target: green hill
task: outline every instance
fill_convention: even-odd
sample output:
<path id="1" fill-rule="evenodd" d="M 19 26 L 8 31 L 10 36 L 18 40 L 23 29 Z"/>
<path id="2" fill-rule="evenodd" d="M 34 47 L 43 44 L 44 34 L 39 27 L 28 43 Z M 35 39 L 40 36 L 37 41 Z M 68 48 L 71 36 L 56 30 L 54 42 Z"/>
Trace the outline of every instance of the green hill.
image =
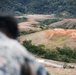
<path id="1" fill-rule="evenodd" d="M 66 15 L 67 14 L 69 16 L 76 17 L 76 0 L 0 0 L 0 12 L 7 12 L 12 13 L 12 12 L 16 14 L 17 13 L 18 14 L 22 13 L 27 14 L 52 14 L 53 13 L 61 15 Z"/>

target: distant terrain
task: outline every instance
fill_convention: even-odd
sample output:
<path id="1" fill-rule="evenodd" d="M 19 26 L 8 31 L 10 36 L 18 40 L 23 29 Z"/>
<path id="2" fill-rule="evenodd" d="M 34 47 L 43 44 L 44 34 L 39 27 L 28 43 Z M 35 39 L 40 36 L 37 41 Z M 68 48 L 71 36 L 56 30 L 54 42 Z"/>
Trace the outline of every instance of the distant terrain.
<path id="1" fill-rule="evenodd" d="M 63 29 L 53 29 L 51 30 L 46 30 L 38 32 L 25 35 L 20 37 L 21 42 L 25 40 L 32 40 L 32 43 L 35 45 L 45 45 L 49 48 L 53 48 L 65 46 L 68 46 L 72 48 L 76 48 L 75 44 L 76 46 L 76 30 L 70 29 L 67 30 Z M 30 39 L 30 37 L 31 37 L 31 38 Z"/>
<path id="2" fill-rule="evenodd" d="M 58 17 L 54 14 L 50 14 L 52 15 L 25 15 L 17 17 L 18 18 L 22 18 L 22 22 L 18 24 L 20 25 L 18 26 L 22 25 L 20 26 L 31 26 L 36 28 L 37 26 L 37 28 L 46 29 L 52 29 L 57 28 L 70 29 L 76 29 L 76 19 L 72 18 L 70 18 Z M 26 22 L 24 18 L 28 19 L 27 20 Z M 21 21 L 21 20 L 20 19 L 20 21 Z"/>
<path id="3" fill-rule="evenodd" d="M 76 0 L 12 0 L 14 1 L 10 0 L 1 0 L 0 3 L 0 14 L 2 12 L 6 13 L 4 12 L 8 13 L 12 13 L 17 15 L 26 14 L 56 14 L 57 16 L 72 17 L 76 17 Z"/>
<path id="4" fill-rule="evenodd" d="M 48 65 L 44 65 L 44 66 L 49 72 L 50 73 L 53 75 L 75 75 L 76 73 L 76 68 L 72 68 L 69 68 L 71 67 L 67 65 L 67 64 L 71 64 L 71 66 L 74 65 L 74 67 L 75 67 L 76 63 L 75 62 L 76 56 L 75 54 L 74 59 L 67 56 L 69 55 L 67 54 L 73 54 L 71 53 L 75 51 L 72 51 L 75 49 L 76 51 L 76 20 L 75 18 L 71 18 L 59 17 L 54 14 L 48 15 L 38 15 L 40 14 L 28 15 L 27 14 L 20 16 L 16 16 L 17 20 L 18 18 L 19 23 L 20 35 L 18 39 L 19 39 L 21 44 L 23 44 L 23 41 L 27 40 L 25 41 L 27 41 L 26 46 L 29 48 L 26 48 L 32 50 L 33 48 L 33 51 L 37 52 L 39 49 L 39 52 L 35 54 L 41 53 L 40 54 L 39 56 L 45 56 L 45 58 L 50 58 L 50 60 L 41 58 L 47 62 L 53 63 L 56 64 L 60 64 L 58 65 L 63 64 L 61 65 L 65 66 L 65 68 L 61 68 L 55 67 Z M 63 50 L 65 51 L 61 51 L 63 55 L 62 55 L 54 49 L 58 49 L 56 48 L 64 48 Z M 55 51 L 57 53 L 52 52 L 51 55 L 49 53 L 51 52 L 48 52 L 48 49 L 51 50 Z M 31 43 L 32 46 L 30 46 L 29 41 L 30 40 L 32 41 L 32 45 Z M 61 60 L 61 62 L 57 61 L 55 60 Z M 67 62 L 62 62 L 65 61 L 70 61 L 66 63 Z M 54 59 L 52 58 L 56 57 L 56 59 Z M 45 47 L 46 49 L 47 51 L 45 51 Z M 73 50 L 70 52 L 68 51 Z M 71 55 L 68 56 L 72 56 L 73 55 Z M 65 47 L 70 47 L 68 48 Z M 25 19 L 26 17 L 26 21 Z M 31 50 L 30 52 L 32 52 Z M 59 55 L 60 55 L 60 56 L 57 56 Z M 69 49 L 71 50 L 68 50 Z M 41 54 L 42 53 L 44 54 Z M 51 60 L 52 59 L 54 60 Z"/>
<path id="5" fill-rule="evenodd" d="M 26 32 L 30 30 L 35 31 L 34 33 L 28 34 L 20 37 L 21 42 L 25 40 L 32 40 L 32 43 L 36 45 L 42 44 L 47 46 L 47 48 L 50 48 L 61 47 L 65 45 L 73 48 L 76 48 L 75 43 L 76 45 L 76 40 L 75 42 L 76 38 L 76 29 L 75 31 L 76 27 L 76 19 L 71 18 L 65 19 L 67 18 L 61 18 L 55 17 L 57 16 L 53 14 L 51 15 L 26 15 L 17 17 L 17 18 L 21 18 L 25 17 L 28 19 L 26 20 L 28 21 L 19 23 L 19 29 L 22 31 L 26 31 Z"/>
<path id="6" fill-rule="evenodd" d="M 27 50 L 33 53 L 36 57 L 40 59 L 45 60 L 45 64 L 47 62 L 53 63 L 59 65 L 63 65 L 63 68 L 60 68 L 48 65 L 43 65 L 49 72 L 52 75 L 76 75 L 76 0 L 0 0 L 0 14 L 10 14 L 15 15 L 18 21 L 18 26 L 20 34 L 19 33 L 18 41 L 19 39 L 20 43 L 24 45 L 24 47 L 27 47 Z M 67 65 L 70 64 L 70 66 Z"/>

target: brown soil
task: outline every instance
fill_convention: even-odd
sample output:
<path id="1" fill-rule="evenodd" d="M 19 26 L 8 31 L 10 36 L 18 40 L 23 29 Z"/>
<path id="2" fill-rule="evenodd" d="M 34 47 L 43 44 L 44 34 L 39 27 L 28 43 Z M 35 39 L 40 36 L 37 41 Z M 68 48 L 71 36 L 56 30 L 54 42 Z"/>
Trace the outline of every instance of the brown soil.
<path id="1" fill-rule="evenodd" d="M 76 39 L 76 30 L 72 29 L 67 29 L 67 30 L 59 28 L 56 28 L 52 30 L 46 30 L 45 33 L 46 38 L 50 37 L 48 36 L 53 36 L 55 34 L 59 35 L 60 34 L 64 35 L 65 34 L 69 35 L 68 34 L 70 35 L 70 38 Z"/>
<path id="2" fill-rule="evenodd" d="M 59 68 L 55 68 L 48 66 L 46 68 L 49 72 L 51 75 L 76 75 L 76 69 L 67 69 Z"/>

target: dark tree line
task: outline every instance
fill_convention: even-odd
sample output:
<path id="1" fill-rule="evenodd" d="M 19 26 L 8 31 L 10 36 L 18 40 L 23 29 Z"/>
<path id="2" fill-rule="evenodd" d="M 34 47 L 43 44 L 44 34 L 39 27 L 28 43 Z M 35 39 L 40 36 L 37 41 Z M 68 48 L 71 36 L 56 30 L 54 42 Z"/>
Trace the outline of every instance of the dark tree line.
<path id="1" fill-rule="evenodd" d="M 57 48 L 53 50 L 49 49 L 46 49 L 44 45 L 40 45 L 36 46 L 31 43 L 31 41 L 24 41 L 23 43 L 24 47 L 26 47 L 28 51 L 29 51 L 34 54 L 40 57 L 47 58 L 45 59 L 50 59 L 60 61 L 67 62 L 71 62 L 76 63 L 76 49 L 73 49 L 69 47 L 65 46 L 62 47 L 64 48 L 57 47 Z"/>
<path id="2" fill-rule="evenodd" d="M 75 15 L 76 17 L 76 0 L 0 0 L 0 9 L 1 13 L 3 11 L 8 11 L 15 12 L 13 11 L 23 13 L 28 13 L 31 14 L 29 13 L 36 14 L 44 14 L 59 13 L 65 11 L 69 12 L 71 15 Z"/>

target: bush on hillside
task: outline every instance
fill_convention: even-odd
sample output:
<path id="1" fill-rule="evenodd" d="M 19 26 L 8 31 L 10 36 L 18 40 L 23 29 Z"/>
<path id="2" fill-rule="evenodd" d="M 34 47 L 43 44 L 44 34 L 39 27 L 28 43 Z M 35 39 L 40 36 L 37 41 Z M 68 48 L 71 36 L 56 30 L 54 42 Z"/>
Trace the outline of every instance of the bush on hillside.
<path id="1" fill-rule="evenodd" d="M 33 33 L 38 32 L 34 30 L 30 30 L 28 31 L 19 31 L 19 36 L 20 36 Z"/>
<path id="2" fill-rule="evenodd" d="M 21 23 L 19 22 L 23 22 L 27 21 L 27 18 L 25 17 L 21 17 L 23 18 L 17 18 L 18 22 Z"/>
<path id="3" fill-rule="evenodd" d="M 39 21 L 41 24 L 48 25 L 52 23 L 54 23 L 60 21 L 60 19 L 46 19 L 43 21 Z"/>
<path id="4" fill-rule="evenodd" d="M 31 43 L 31 41 L 24 41 L 23 43 L 24 47 L 26 47 L 28 51 L 29 51 L 34 54 L 40 57 L 47 58 L 45 59 L 50 59 L 59 61 L 68 62 L 72 62 L 76 63 L 76 49 L 74 49 L 74 50 L 69 47 L 63 46 L 65 47 L 61 48 L 58 47 L 54 50 L 46 49 L 44 45 L 40 45 L 36 46 Z"/>
<path id="5" fill-rule="evenodd" d="M 43 56 L 46 52 L 46 50 L 45 50 L 43 45 L 36 46 L 31 43 L 31 41 L 24 41 L 23 44 L 25 48 L 26 46 L 27 50 L 28 50 L 34 54 L 41 56 Z"/>

